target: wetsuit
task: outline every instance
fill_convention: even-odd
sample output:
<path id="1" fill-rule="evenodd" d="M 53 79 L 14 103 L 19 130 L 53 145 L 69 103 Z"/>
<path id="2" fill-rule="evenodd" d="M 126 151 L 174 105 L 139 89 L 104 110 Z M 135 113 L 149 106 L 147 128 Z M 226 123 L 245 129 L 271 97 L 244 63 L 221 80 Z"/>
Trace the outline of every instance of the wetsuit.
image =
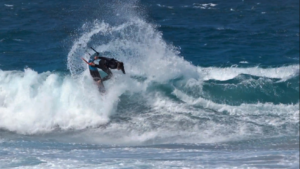
<path id="1" fill-rule="evenodd" d="M 100 83 L 97 81 L 101 80 L 102 80 L 101 77 L 98 71 L 96 66 L 89 65 L 89 68 L 91 76 L 92 76 L 93 80 L 97 82 L 98 88 L 101 93 L 104 93 L 105 92 L 105 88 L 102 82 L 102 81 Z M 94 62 L 94 57 L 91 57 L 89 61 L 88 61 L 89 63 Z"/>
<path id="2" fill-rule="evenodd" d="M 102 79 L 102 81 L 104 81 L 110 79 L 113 75 L 111 71 L 109 70 L 112 69 L 117 69 L 118 65 L 118 62 L 120 62 L 112 58 L 100 57 L 98 58 L 102 60 L 99 61 L 99 64 L 95 66 L 101 69 L 106 73 L 107 73 L 107 76 Z"/>
<path id="3" fill-rule="evenodd" d="M 98 81 L 101 80 L 101 77 L 98 71 L 96 66 L 89 65 L 89 67 L 90 73 L 93 78 L 94 81 Z M 88 60 L 89 63 L 94 62 L 94 59 L 91 57 L 89 61 Z"/>

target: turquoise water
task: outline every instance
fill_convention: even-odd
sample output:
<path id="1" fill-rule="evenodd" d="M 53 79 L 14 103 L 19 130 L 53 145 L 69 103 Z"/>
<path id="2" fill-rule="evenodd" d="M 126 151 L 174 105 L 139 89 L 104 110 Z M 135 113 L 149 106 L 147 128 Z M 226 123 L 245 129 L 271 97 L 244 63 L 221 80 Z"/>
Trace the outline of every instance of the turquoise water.
<path id="1" fill-rule="evenodd" d="M 180 1 L 150 0 L 124 2 L 120 1 L 93 1 L 85 2 L 63 1 L 49 1 L 21 2 L 13 0 L 0 3 L 1 24 L 0 29 L 0 168 L 178 168 L 299 168 L 299 1 L 217 1 Z M 114 70 L 114 78 L 104 83 L 108 92 L 104 95 L 99 94 L 86 65 L 80 57 L 88 58 L 91 53 L 90 45 L 102 54 L 123 61 L 125 65 L 126 75 Z"/>

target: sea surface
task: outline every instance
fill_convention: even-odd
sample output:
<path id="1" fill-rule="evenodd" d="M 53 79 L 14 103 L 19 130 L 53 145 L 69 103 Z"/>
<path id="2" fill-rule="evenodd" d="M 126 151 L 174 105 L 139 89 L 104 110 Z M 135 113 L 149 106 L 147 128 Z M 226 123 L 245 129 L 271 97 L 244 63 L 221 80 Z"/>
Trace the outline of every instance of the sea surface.
<path id="1" fill-rule="evenodd" d="M 33 1 L 1 0 L 0 8 L 0 168 L 57 169 L 62 168 L 137 169 L 262 168 L 299 168 L 299 0 L 230 0 L 226 1 L 218 0 L 95 0 L 83 1 L 63 0 L 37 0 Z M 88 67 L 80 58 L 88 59 L 93 52 L 89 47 L 95 48 L 101 55 L 114 58 L 124 62 L 126 74 L 113 69 L 114 78 L 104 82 L 107 92 L 100 94 L 89 73 Z M 99 70 L 102 76 L 106 74 Z"/>

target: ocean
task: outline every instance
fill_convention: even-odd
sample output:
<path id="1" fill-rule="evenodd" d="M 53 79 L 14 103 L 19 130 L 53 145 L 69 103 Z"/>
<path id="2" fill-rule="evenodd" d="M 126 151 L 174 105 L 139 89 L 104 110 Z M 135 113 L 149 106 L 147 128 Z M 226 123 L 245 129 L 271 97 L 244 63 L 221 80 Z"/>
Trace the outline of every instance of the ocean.
<path id="1" fill-rule="evenodd" d="M 3 0 L 0 4 L 0 169 L 15 168 L 54 168 L 147 169 L 250 168 L 299 168 L 299 1 L 295 0 L 252 0 L 231 0 L 227 1 L 215 0 L 132 0 L 124 1 L 118 0 L 58 1 L 37 0 L 33 1 Z M 81 58 L 87 59 L 95 52 L 89 48 L 94 47 L 101 55 L 123 61 L 125 68 L 125 76 L 121 71 L 113 70 L 113 78 L 104 82 L 107 92 L 103 94 L 99 93 L 96 85 L 90 76 L 88 68 Z M 107 75 L 99 70 L 102 77 Z"/>

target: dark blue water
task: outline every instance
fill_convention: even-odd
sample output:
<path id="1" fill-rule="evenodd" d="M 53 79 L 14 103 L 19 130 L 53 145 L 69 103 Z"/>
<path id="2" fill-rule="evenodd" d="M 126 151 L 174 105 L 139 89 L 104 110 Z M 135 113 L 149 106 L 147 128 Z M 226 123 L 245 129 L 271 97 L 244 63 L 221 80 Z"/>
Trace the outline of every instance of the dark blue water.
<path id="1" fill-rule="evenodd" d="M 0 168 L 154 168 L 299 168 L 299 1 L 292 0 L 282 1 L 221 1 L 217 0 L 207 1 L 188 0 L 184 1 L 147 0 L 137 1 L 100 0 L 82 1 L 48 1 L 40 0 L 32 2 L 11 0 L 0 3 Z M 124 62 L 127 75 L 113 69 L 114 77 L 104 83 L 107 93 L 99 94 L 86 65 L 80 57 L 88 59 L 92 52 L 90 45 L 107 57 L 113 57 Z"/>
<path id="2" fill-rule="evenodd" d="M 290 0 L 292 1 L 273 1 L 271 4 L 267 1 L 234 1 L 220 2 L 216 1 L 210 2 L 200 1 L 188 1 L 173 3 L 161 1 L 152 2 L 146 5 L 151 6 L 150 13 L 153 17 L 161 26 L 159 29 L 164 33 L 164 38 L 175 45 L 181 47 L 182 55 L 196 65 L 207 66 L 230 66 L 244 60 L 249 62 L 247 66 L 259 65 L 263 67 L 278 66 L 286 64 L 294 64 L 299 62 L 299 2 Z M 164 4 L 164 9 L 157 8 L 157 4 Z M 210 7 L 209 3 L 218 4 Z M 208 4 L 206 7 L 202 4 Z"/>

